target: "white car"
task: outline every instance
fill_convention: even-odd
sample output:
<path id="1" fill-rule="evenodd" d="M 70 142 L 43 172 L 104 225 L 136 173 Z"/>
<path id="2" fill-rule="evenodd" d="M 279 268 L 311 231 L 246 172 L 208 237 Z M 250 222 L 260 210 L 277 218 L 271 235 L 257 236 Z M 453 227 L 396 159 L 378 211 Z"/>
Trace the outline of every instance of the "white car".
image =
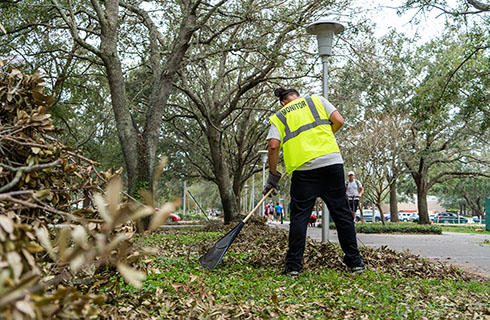
<path id="1" fill-rule="evenodd" d="M 399 212 L 398 215 L 399 221 L 412 221 L 417 217 L 417 213 L 409 212 Z"/>
<path id="2" fill-rule="evenodd" d="M 367 210 L 363 210 L 363 213 L 364 221 L 369 222 L 379 222 L 381 221 L 381 216 L 379 211 L 377 210 L 375 210 L 374 215 L 374 221 L 373 220 L 373 210 L 365 209 Z M 360 213 L 359 209 L 356 213 L 356 216 L 355 221 L 358 222 L 361 220 Z M 389 212 L 388 214 L 384 214 L 384 217 L 385 221 L 389 221 L 390 217 Z"/>

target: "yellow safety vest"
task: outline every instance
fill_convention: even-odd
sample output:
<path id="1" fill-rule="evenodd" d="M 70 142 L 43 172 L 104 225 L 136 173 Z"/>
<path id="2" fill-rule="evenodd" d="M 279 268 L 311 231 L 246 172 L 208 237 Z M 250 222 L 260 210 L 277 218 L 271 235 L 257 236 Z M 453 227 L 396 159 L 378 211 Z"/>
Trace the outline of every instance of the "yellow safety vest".
<path id="1" fill-rule="evenodd" d="M 286 169 L 289 174 L 304 164 L 320 156 L 332 153 L 339 153 L 340 151 L 335 138 L 329 118 L 318 96 L 313 96 L 309 97 L 303 97 L 293 100 L 282 108 L 274 115 L 270 117 L 270 122 L 278 128 L 281 136 L 281 143 Z"/>

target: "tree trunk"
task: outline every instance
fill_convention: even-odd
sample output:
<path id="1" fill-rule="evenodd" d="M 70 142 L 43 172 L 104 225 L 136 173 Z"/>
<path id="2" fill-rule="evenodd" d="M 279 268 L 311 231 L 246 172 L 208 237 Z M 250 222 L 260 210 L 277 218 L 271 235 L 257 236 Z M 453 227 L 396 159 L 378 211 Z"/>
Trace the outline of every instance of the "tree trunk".
<path id="1" fill-rule="evenodd" d="M 396 184 L 396 178 L 390 185 L 390 218 L 391 222 L 399 222 L 398 213 L 397 191 Z"/>
<path id="2" fill-rule="evenodd" d="M 240 171 L 243 169 L 239 168 L 237 169 L 236 169 L 233 175 L 232 188 L 234 195 L 234 196 L 236 203 L 236 207 L 241 210 L 242 206 L 242 193 L 243 190 L 241 182 L 241 174 L 236 171 Z M 243 201 L 243 202 L 247 202 L 245 197 L 245 201 Z M 247 210 L 245 207 L 245 211 Z"/>
<path id="3" fill-rule="evenodd" d="M 480 198 L 478 197 L 473 201 L 468 194 L 463 194 L 463 197 L 466 201 L 468 205 L 478 216 L 483 218 L 485 215 L 485 213 L 483 209 L 480 204 Z"/>
<path id="4" fill-rule="evenodd" d="M 419 216 L 419 224 L 430 224 L 430 222 L 428 213 L 427 194 L 426 185 L 422 180 L 421 184 L 417 183 L 417 204 Z"/>
<path id="5" fill-rule="evenodd" d="M 228 225 L 238 213 L 238 207 L 231 180 L 229 170 L 223 156 L 222 152 L 221 133 L 216 129 L 214 125 L 208 124 L 207 137 L 210 149 L 213 168 L 213 171 L 217 182 L 224 213 L 224 223 Z"/>
<path id="6" fill-rule="evenodd" d="M 122 150 L 124 160 L 126 165 L 126 169 L 128 177 L 128 188 L 131 195 L 135 190 L 138 178 L 139 159 L 138 136 L 137 130 L 133 125 L 132 119 L 129 110 L 129 104 L 126 93 L 123 74 L 120 62 L 115 58 L 112 59 L 108 58 L 104 60 L 107 72 L 111 97 L 112 107 L 116 123 L 116 127 Z"/>
<path id="7" fill-rule="evenodd" d="M 385 223 L 384 214 L 382 210 L 381 203 L 382 202 L 377 202 L 379 203 L 376 203 L 377 208 L 379 209 L 381 221 L 383 225 L 387 224 Z M 374 211 L 376 210 L 373 210 L 373 219 L 375 219 Z"/>
<path id="8" fill-rule="evenodd" d="M 239 212 L 236 201 L 235 196 L 232 189 L 232 185 L 228 175 L 228 170 L 225 170 L 222 165 L 215 169 L 215 173 L 217 177 L 218 187 L 223 208 L 224 214 L 224 223 L 229 224 Z"/>
<path id="9" fill-rule="evenodd" d="M 142 180 L 149 184 L 150 168 L 148 164 L 148 147 L 140 135 L 131 115 L 125 85 L 124 75 L 121 64 L 117 54 L 118 40 L 118 25 L 119 1 L 106 1 L 106 14 L 98 13 L 101 26 L 100 56 L 104 64 L 107 74 L 110 91 L 112 107 L 116 123 L 118 135 L 122 149 L 124 159 L 128 178 L 128 187 L 130 194 L 134 194 Z"/>

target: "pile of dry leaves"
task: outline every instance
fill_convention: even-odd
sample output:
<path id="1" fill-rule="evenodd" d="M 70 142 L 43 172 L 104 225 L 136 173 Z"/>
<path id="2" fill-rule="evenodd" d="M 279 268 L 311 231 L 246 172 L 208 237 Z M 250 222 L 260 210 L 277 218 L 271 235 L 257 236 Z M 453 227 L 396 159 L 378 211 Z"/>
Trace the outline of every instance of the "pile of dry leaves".
<path id="1" fill-rule="evenodd" d="M 234 241 L 230 251 L 244 253 L 249 252 L 254 254 L 246 254 L 246 258 L 228 255 L 222 264 L 246 263 L 255 266 L 275 266 L 279 269 L 283 266 L 287 248 L 288 234 L 285 230 L 273 229 L 264 224 L 261 220 L 255 220 L 254 222 L 246 225 Z M 468 280 L 468 276 L 461 270 L 452 266 L 432 262 L 411 253 L 395 251 L 385 247 L 376 248 L 360 247 L 361 254 L 368 268 L 374 269 L 392 274 L 398 274 L 406 276 L 427 279 L 452 279 L 457 280 L 461 279 Z M 343 254 L 339 246 L 329 243 L 321 243 L 308 238 L 304 258 L 305 270 L 311 270 L 320 267 L 341 271 L 347 270 L 342 260 Z M 225 226 L 220 223 L 214 222 L 205 226 L 204 230 L 226 233 L 233 226 Z M 199 253 L 203 254 L 214 244 L 203 240 L 199 245 L 200 249 Z"/>
<path id="2" fill-rule="evenodd" d="M 298 298 L 296 303 L 280 302 L 286 301 L 296 294 L 285 292 L 296 285 L 300 287 L 298 295 L 307 297 L 313 290 L 300 280 L 289 282 L 287 277 L 269 278 L 279 289 L 273 290 L 266 287 L 263 292 L 247 286 L 255 283 L 253 277 L 258 277 L 256 286 L 264 286 L 264 279 L 272 268 L 277 275 L 282 268 L 287 248 L 288 234 L 285 230 L 271 228 L 259 219 L 252 219 L 242 230 L 216 270 L 208 271 L 197 265 L 197 259 L 214 245 L 220 237 L 228 232 L 234 225 L 224 225 L 218 221 L 209 223 L 203 228 L 165 228 L 150 236 L 151 244 L 158 248 L 158 254 L 143 261 L 152 277 L 143 290 L 127 289 L 120 294 L 112 296 L 111 303 L 106 305 L 104 314 L 111 319 L 125 318 L 132 319 L 261 319 L 273 318 L 298 319 L 313 318 L 352 319 L 371 318 L 362 313 L 353 305 L 342 307 L 337 302 L 342 300 L 337 296 L 343 292 L 327 292 L 324 300 L 318 301 Z M 469 280 L 461 270 L 448 266 L 431 262 L 407 252 L 397 252 L 383 247 L 378 249 L 361 247 L 361 253 L 370 270 L 393 275 L 394 279 L 439 279 L 463 281 Z M 342 261 L 343 254 L 339 246 L 332 244 L 323 244 L 309 239 L 306 246 L 305 259 L 305 273 L 313 273 L 330 269 L 346 273 L 338 277 L 352 278 Z M 474 310 L 463 293 L 461 303 L 452 305 L 445 310 L 446 319 L 461 319 L 476 312 L 490 312 L 481 302 L 481 296 L 476 296 Z M 441 304 L 447 303 L 446 298 L 435 293 L 427 293 L 422 285 L 415 285 L 416 289 L 431 298 L 427 305 L 439 299 Z M 237 285 L 227 280 L 224 286 L 215 277 L 235 278 Z M 237 286 L 246 291 L 242 296 L 237 297 L 232 294 Z M 364 293 L 374 295 L 370 292 L 355 286 L 360 300 Z M 171 279 L 161 278 L 162 274 L 172 274 Z M 306 282 L 315 278 L 305 274 Z M 422 300 L 420 307 L 429 309 Z M 410 317 L 409 312 L 399 315 Z M 331 306 L 327 301 L 333 301 Z M 439 318 L 436 313 L 434 318 Z"/>
<path id="3" fill-rule="evenodd" d="M 122 186 L 120 172 L 97 172 L 95 163 L 51 137 L 58 132 L 47 111 L 55 99 L 54 95 L 47 95 L 42 75 L 38 72 L 28 75 L 0 60 L 0 319 L 52 318 L 84 318 L 97 315 L 100 310 L 96 306 L 104 301 L 104 297 L 91 293 L 96 285 L 92 280 L 103 271 L 106 279 L 117 271 L 129 282 L 138 287 L 146 275 L 130 266 L 145 254 L 144 250 L 135 251 L 130 241 L 135 229 L 131 222 L 154 213 L 154 208 L 134 202 L 122 201 Z M 174 204 L 168 204 L 155 214 L 151 228 L 156 229 L 175 208 Z M 89 282 L 92 288 L 86 288 Z"/>

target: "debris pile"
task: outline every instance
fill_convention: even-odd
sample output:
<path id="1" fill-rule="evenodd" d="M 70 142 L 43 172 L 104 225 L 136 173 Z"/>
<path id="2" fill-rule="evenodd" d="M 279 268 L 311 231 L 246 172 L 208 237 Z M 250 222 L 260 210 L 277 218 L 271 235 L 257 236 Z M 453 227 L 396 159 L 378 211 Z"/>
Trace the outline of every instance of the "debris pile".
<path id="1" fill-rule="evenodd" d="M 229 252 L 246 253 L 245 258 L 241 255 L 226 255 L 222 262 L 223 265 L 240 263 L 244 263 L 256 266 L 273 266 L 279 268 L 283 266 L 288 244 L 288 233 L 283 230 L 271 228 L 264 224 L 246 224 L 232 245 Z M 383 246 L 379 248 L 360 247 L 361 254 L 368 268 L 375 269 L 383 272 L 427 279 L 440 279 L 469 280 L 468 275 L 457 268 L 439 263 L 435 263 L 408 252 L 398 252 Z M 313 271 L 317 268 L 323 267 L 340 271 L 348 271 L 342 261 L 343 253 L 338 245 L 331 243 L 324 244 L 308 238 L 305 251 L 304 260 L 305 269 Z M 224 226 L 216 221 L 206 225 L 202 230 L 227 233 L 234 225 Z M 212 246 L 213 242 L 203 240 L 199 245 L 200 249 L 199 253 L 203 254 Z"/>
<path id="2" fill-rule="evenodd" d="M 154 208 L 139 203 L 122 201 L 122 184 L 119 172 L 98 172 L 95 167 L 96 163 L 64 145 L 51 135 L 58 133 L 47 111 L 55 100 L 55 96 L 47 94 L 43 77 L 39 72 L 28 76 L 0 59 L 0 319 L 68 318 L 83 318 L 96 317 L 101 310 L 97 306 L 105 301 L 105 297 L 89 291 L 101 285 L 118 271 L 127 282 L 139 287 L 145 276 L 143 272 L 132 267 L 146 253 L 145 249 L 135 250 L 130 240 L 134 232 L 134 226 L 131 222 L 154 213 Z M 154 229 L 175 209 L 175 204 L 169 204 L 155 214 L 152 223 Z"/>

